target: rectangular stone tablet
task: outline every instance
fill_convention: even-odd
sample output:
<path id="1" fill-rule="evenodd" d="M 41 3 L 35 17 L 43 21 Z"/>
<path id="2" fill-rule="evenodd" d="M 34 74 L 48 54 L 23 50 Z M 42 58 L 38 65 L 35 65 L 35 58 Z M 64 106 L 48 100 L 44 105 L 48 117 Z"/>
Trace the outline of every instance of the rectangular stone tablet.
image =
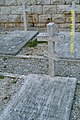
<path id="1" fill-rule="evenodd" d="M 12 99 L 7 105 L 0 116 L 0 120 L 69 120 L 70 113 L 74 96 L 75 89 L 76 85 L 76 81 L 78 81 L 74 78 L 64 77 L 52 77 L 54 78 L 47 76 L 49 75 L 41 75 L 31 74 L 27 76 L 23 85 L 19 92 L 17 93 L 16 94 Z"/>
<path id="2" fill-rule="evenodd" d="M 34 38 L 38 33 L 38 31 L 25 31 L 27 32 L 23 31 L 12 31 L 14 32 L 10 32 L 5 35 L 4 36 L 0 38 L 0 54 L 9 55 L 15 55 L 26 45 L 28 41 Z"/>

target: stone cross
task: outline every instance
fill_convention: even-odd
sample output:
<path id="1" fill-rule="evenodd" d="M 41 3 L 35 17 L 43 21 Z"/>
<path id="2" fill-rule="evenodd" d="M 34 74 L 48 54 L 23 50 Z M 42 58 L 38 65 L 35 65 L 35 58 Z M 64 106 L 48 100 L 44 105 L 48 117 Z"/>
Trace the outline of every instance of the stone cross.
<path id="1" fill-rule="evenodd" d="M 59 34 L 58 31 L 58 30 L 55 24 L 51 22 L 48 24 L 47 25 L 47 33 L 41 33 L 37 36 L 37 40 L 40 41 L 48 41 L 48 50 L 49 64 L 49 74 L 52 78 L 54 75 L 54 61 L 58 60 L 58 58 L 55 51 L 55 42 L 59 41 L 61 41 L 59 42 L 64 41 L 64 35 Z"/>
<path id="2" fill-rule="evenodd" d="M 27 4 L 23 3 L 23 12 L 24 24 L 24 30 L 27 31 L 27 29 L 28 23 L 27 12 L 30 12 L 30 9 L 26 9 L 26 5 Z"/>

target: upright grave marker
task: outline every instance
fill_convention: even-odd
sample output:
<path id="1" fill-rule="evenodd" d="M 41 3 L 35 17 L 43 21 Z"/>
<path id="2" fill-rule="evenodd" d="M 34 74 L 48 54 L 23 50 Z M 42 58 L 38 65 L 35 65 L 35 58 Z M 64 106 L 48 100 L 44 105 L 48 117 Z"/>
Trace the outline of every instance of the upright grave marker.
<path id="1" fill-rule="evenodd" d="M 48 41 L 48 50 L 49 64 L 49 75 L 53 77 L 54 75 L 54 61 L 58 60 L 58 58 L 55 51 L 55 42 L 60 41 L 64 41 L 64 35 L 59 34 L 58 31 L 58 30 L 55 24 L 50 22 L 47 26 L 47 33 L 41 33 L 37 36 L 37 40 L 40 41 Z"/>
<path id="2" fill-rule="evenodd" d="M 70 34 L 71 38 L 70 51 L 71 53 L 75 53 L 74 52 L 75 47 L 74 49 L 75 45 L 74 47 L 75 34 L 75 22 L 76 24 L 75 20 L 75 16 L 77 11 L 80 11 L 79 8 L 76 8 L 76 0 L 72 0 L 72 7 L 69 8 L 71 9 L 65 9 L 64 7 L 65 11 L 69 11 L 68 12 L 70 11 L 71 15 L 71 23 L 72 21 L 71 26 L 71 30 Z"/>
<path id="3" fill-rule="evenodd" d="M 24 24 L 24 30 L 27 31 L 28 23 L 27 12 L 31 12 L 29 11 L 31 10 L 26 8 L 26 4 L 24 2 L 23 5 L 23 12 Z"/>

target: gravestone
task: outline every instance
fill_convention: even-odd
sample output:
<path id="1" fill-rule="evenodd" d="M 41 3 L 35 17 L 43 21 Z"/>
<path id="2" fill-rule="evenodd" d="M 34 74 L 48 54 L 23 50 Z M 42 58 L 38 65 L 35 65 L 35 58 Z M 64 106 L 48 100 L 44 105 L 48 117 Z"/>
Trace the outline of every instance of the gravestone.
<path id="1" fill-rule="evenodd" d="M 27 4 L 23 3 L 23 13 L 24 25 L 24 30 L 27 31 L 28 23 L 27 12 L 31 12 L 30 11 L 29 7 L 27 10 L 26 5 Z"/>
<path id="2" fill-rule="evenodd" d="M 65 42 L 64 43 L 56 42 L 55 47 L 55 51 L 56 49 L 57 54 L 59 54 L 59 57 L 62 59 L 80 59 L 80 32 L 75 32 L 74 46 L 74 52 L 75 53 L 71 54 L 70 49 L 71 41 L 71 37 L 70 32 L 59 32 L 64 35 L 65 35 Z"/>
<path id="3" fill-rule="evenodd" d="M 41 75 L 31 74 L 27 76 L 23 85 L 20 90 L 12 99 L 7 105 L 5 109 L 3 111 L 0 116 L 0 120 L 69 120 L 70 112 L 72 105 L 72 103 L 74 95 L 76 84 L 76 80 L 75 78 L 61 77 L 54 77 L 52 78 L 47 75 Z"/>
<path id="4" fill-rule="evenodd" d="M 76 0 L 72 0 L 72 5 L 69 9 L 65 9 L 65 11 L 69 11 L 67 12 L 71 11 L 72 17 L 71 16 L 72 21 L 71 26 L 71 33 L 69 32 L 62 32 L 60 33 L 65 35 L 65 43 L 61 43 L 61 44 L 56 43 L 56 47 L 54 48 L 56 48 L 56 52 L 59 53 L 59 56 L 64 59 L 80 59 L 80 39 L 79 41 L 80 36 L 80 32 L 76 32 L 75 29 L 76 24 L 75 20 L 76 16 L 76 12 L 79 12 L 80 11 L 79 8 L 76 7 Z"/>
<path id="5" fill-rule="evenodd" d="M 54 48 L 56 48 L 56 52 L 59 54 L 60 58 L 65 59 L 80 59 L 80 39 L 79 41 L 80 36 L 80 32 L 76 32 L 75 29 L 76 24 L 75 20 L 76 16 L 76 12 L 79 12 L 80 11 L 79 8 L 76 7 L 76 0 L 72 0 L 72 5 L 69 9 L 65 9 L 65 11 L 69 11 L 67 12 L 72 11 L 72 15 L 71 20 L 72 18 L 71 29 L 71 33 L 69 32 L 61 32 L 61 34 L 65 35 L 65 43 L 58 43 L 60 44 L 56 43 L 56 47 Z"/>
<path id="6" fill-rule="evenodd" d="M 23 6 L 22 12 L 23 10 L 24 27 L 24 31 L 19 31 L 7 32 L 7 34 L 0 37 L 0 54 L 9 55 L 16 55 L 27 43 L 27 42 L 35 37 L 36 37 L 36 36 L 38 33 L 38 31 L 27 31 L 28 22 L 27 17 L 27 12 L 30 12 L 30 9 L 28 8 L 26 8 L 26 4 L 24 2 L 23 4 L 22 8 Z"/>
<path id="7" fill-rule="evenodd" d="M 75 26 L 76 22 L 75 24 L 76 19 L 75 21 L 76 15 L 77 10 L 79 12 L 80 11 L 77 7 L 76 9 L 76 0 L 72 0 L 72 5 L 69 9 L 65 9 L 65 11 L 70 11 L 71 15 L 71 21 L 72 21 L 71 25 L 70 38 L 70 53 L 74 55 L 71 56 L 75 56 L 76 54 L 76 50 L 75 52 L 76 46 L 75 48 L 76 44 L 75 46 L 76 42 L 76 38 L 75 29 L 76 24 Z"/>
<path id="8" fill-rule="evenodd" d="M 56 54 L 55 47 L 55 43 L 58 42 L 62 42 L 60 43 L 64 42 L 65 38 L 66 37 L 62 34 L 58 33 L 58 29 L 54 23 L 50 22 L 47 26 L 47 33 L 41 33 L 38 35 L 37 36 L 37 40 L 40 41 L 48 41 L 48 50 L 49 64 L 49 74 L 50 76 L 54 76 L 54 61 L 57 61 L 59 59 L 57 55 Z"/>
<path id="9" fill-rule="evenodd" d="M 28 41 L 34 38 L 38 33 L 38 31 L 12 31 L 14 32 L 10 32 L 0 38 L 0 54 L 9 55 L 15 55 L 26 45 Z"/>

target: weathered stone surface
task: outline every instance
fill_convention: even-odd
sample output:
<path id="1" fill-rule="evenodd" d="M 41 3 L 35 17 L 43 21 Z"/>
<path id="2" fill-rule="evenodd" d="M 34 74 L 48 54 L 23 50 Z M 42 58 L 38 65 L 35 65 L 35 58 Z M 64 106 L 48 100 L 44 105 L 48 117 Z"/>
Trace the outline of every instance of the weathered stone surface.
<path id="1" fill-rule="evenodd" d="M 5 22 L 4 26 L 5 24 L 5 28 L 11 28 L 20 27 L 19 23 L 16 23 L 16 24 L 13 22 L 6 22 L 8 23 Z"/>
<path id="2" fill-rule="evenodd" d="M 57 5 L 57 11 L 56 9 L 57 13 L 63 13 L 66 12 L 64 13 L 69 12 L 71 6 L 69 5 Z M 67 10 L 69 11 L 66 11 Z"/>
<path id="3" fill-rule="evenodd" d="M 76 13 L 80 13 L 80 5 L 76 5 L 76 10 L 77 8 Z"/>
<path id="4" fill-rule="evenodd" d="M 72 4 L 72 0 L 65 0 L 65 4 Z"/>
<path id="5" fill-rule="evenodd" d="M 0 38 L 0 54 L 7 54 L 14 55 L 18 53 L 25 44 L 35 36 L 37 36 L 35 35 L 39 32 L 35 31 L 26 31 L 28 32 L 22 31 L 15 31 L 13 32 L 7 34 L 7 35 Z"/>
<path id="6" fill-rule="evenodd" d="M 28 21 L 29 23 L 33 23 L 34 15 L 28 15 Z M 22 18 L 23 20 L 23 15 Z M 37 19 L 37 18 L 36 17 L 36 19 Z"/>
<path id="7" fill-rule="evenodd" d="M 70 25 L 70 23 L 63 23 L 59 25 L 60 28 L 66 31 L 67 30 L 71 30 Z"/>
<path id="8" fill-rule="evenodd" d="M 34 14 L 33 17 L 33 23 L 38 23 L 39 21 L 38 15 L 36 14 Z"/>
<path id="9" fill-rule="evenodd" d="M 71 23 L 71 18 L 70 20 L 71 16 L 70 14 L 65 14 L 65 19 L 66 23 Z"/>
<path id="10" fill-rule="evenodd" d="M 30 0 L 17 0 L 18 5 L 23 5 L 21 4 L 26 3 L 28 5 L 30 5 Z"/>
<path id="11" fill-rule="evenodd" d="M 43 8 L 43 13 L 46 14 L 52 14 L 56 13 L 56 5 L 44 5 Z"/>
<path id="12" fill-rule="evenodd" d="M 8 15 L 0 15 L 0 22 L 6 22 L 10 19 L 8 19 Z"/>
<path id="13" fill-rule="evenodd" d="M 65 18 L 64 14 L 52 14 L 52 21 L 54 21 L 56 23 L 61 23 L 65 22 Z"/>
<path id="14" fill-rule="evenodd" d="M 80 29 L 80 24 L 79 22 L 76 26 L 77 29 Z M 79 30 L 79 32 L 80 32 L 80 31 Z"/>
<path id="15" fill-rule="evenodd" d="M 14 21 L 18 22 L 21 22 L 21 16 L 19 15 L 9 15 L 8 17 L 8 21 L 11 22 L 16 22 Z"/>
<path id="16" fill-rule="evenodd" d="M 10 0 L 12 1 L 8 0 L 5 0 L 5 4 L 8 5 L 14 5 L 12 6 L 17 5 L 17 0 Z"/>
<path id="17" fill-rule="evenodd" d="M 32 8 L 32 13 L 42 14 L 42 5 L 33 5 Z"/>
<path id="18" fill-rule="evenodd" d="M 17 14 L 15 15 L 19 14 L 23 14 L 23 7 L 21 6 L 11 6 L 11 14 Z"/>
<path id="19" fill-rule="evenodd" d="M 76 22 L 76 23 L 80 23 L 80 14 L 75 16 L 77 17 L 75 18 Z"/>
<path id="20" fill-rule="evenodd" d="M 51 0 L 51 4 L 62 4 L 60 5 L 64 4 L 65 0 Z"/>
<path id="21" fill-rule="evenodd" d="M 49 14 L 42 14 L 44 15 L 39 15 L 39 22 L 44 22 L 45 23 L 51 21 L 51 15 Z"/>
<path id="22" fill-rule="evenodd" d="M 0 0 L 0 6 L 5 4 L 5 1 L 4 0 Z"/>
<path id="23" fill-rule="evenodd" d="M 37 4 L 42 4 L 44 5 L 47 4 L 45 5 L 50 4 L 50 0 L 37 0 Z"/>
<path id="24" fill-rule="evenodd" d="M 60 57 L 65 58 L 69 58 L 80 59 L 80 42 L 79 37 L 80 39 L 80 33 L 78 32 L 75 33 L 74 44 L 74 52 L 75 53 L 71 54 L 70 49 L 71 42 L 69 41 L 71 41 L 70 32 L 60 32 L 60 33 L 65 35 L 65 38 L 64 43 L 59 43 L 61 42 L 56 43 L 56 51 L 59 55 Z"/>
<path id="25" fill-rule="evenodd" d="M 0 8 L 1 10 L 0 14 L 10 14 L 11 10 L 11 8 L 9 6 L 5 7 L 7 6 L 3 6 Z"/>
<path id="26" fill-rule="evenodd" d="M 48 77 L 50 76 L 44 75 L 37 75 L 31 74 L 30 76 L 29 74 L 25 80 L 24 84 L 18 93 L 16 93 L 16 94 L 6 107 L 0 117 L 1 120 L 36 120 L 46 120 L 44 119 L 51 120 L 69 120 L 70 112 L 74 95 L 76 84 L 76 79 L 74 78 L 56 77 L 52 78 Z"/>
<path id="27" fill-rule="evenodd" d="M 31 0 L 30 3 L 31 5 L 36 4 L 36 0 Z"/>
<path id="28" fill-rule="evenodd" d="M 47 26 L 46 25 L 45 23 L 36 23 L 35 22 L 34 27 L 39 27 L 43 28 Z"/>

